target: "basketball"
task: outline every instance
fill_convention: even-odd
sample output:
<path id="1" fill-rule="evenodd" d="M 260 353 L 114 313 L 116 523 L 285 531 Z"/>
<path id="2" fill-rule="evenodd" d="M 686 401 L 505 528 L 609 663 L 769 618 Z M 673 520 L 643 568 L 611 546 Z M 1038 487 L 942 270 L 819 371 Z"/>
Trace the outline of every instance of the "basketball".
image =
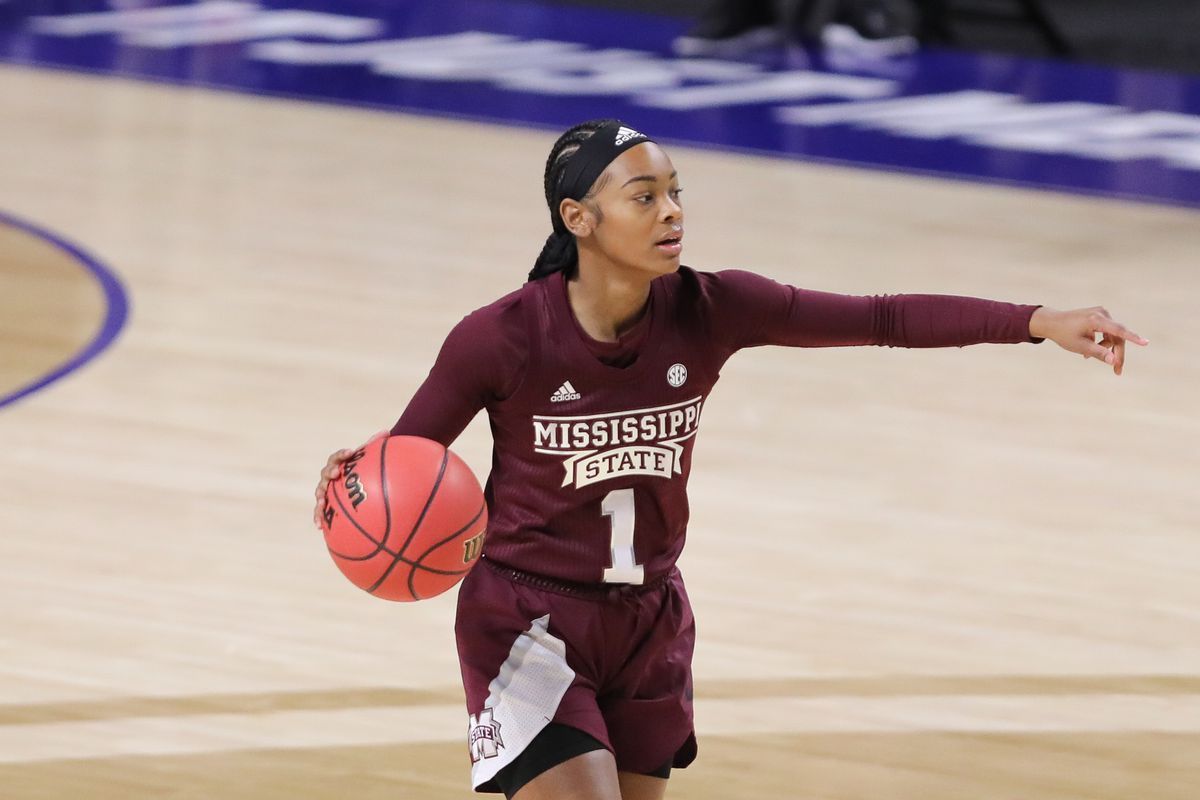
<path id="1" fill-rule="evenodd" d="M 352 583 L 375 596 L 393 601 L 414 601 L 433 597 L 455 586 L 473 566 L 481 553 L 488 515 L 479 482 L 464 461 L 437 442 L 413 436 L 387 436 L 366 444 L 344 463 L 340 477 L 330 482 L 324 498 L 321 523 L 327 548 L 338 568 Z"/>

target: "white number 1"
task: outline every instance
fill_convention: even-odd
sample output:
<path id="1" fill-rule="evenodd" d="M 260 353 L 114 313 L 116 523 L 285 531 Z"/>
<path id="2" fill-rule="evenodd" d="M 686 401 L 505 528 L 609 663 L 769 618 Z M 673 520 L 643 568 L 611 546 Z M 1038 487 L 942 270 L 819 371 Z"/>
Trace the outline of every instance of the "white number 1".
<path id="1" fill-rule="evenodd" d="M 603 582 L 618 583 L 642 584 L 644 580 L 644 567 L 636 563 L 634 549 L 635 516 L 634 489 L 628 488 L 613 491 L 606 495 L 601 504 L 602 514 L 610 518 L 611 528 L 610 548 L 612 566 L 604 570 Z"/>

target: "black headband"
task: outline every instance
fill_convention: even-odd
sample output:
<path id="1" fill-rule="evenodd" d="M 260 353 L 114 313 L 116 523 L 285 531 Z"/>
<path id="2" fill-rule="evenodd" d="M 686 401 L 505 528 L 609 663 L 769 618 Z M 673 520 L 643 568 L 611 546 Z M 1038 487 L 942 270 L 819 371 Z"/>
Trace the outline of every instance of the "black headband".
<path id="1" fill-rule="evenodd" d="M 561 271 L 570 276 L 579 263 L 576 238 L 569 233 L 561 216 L 560 207 L 563 199 L 582 200 L 608 165 L 625 151 L 637 145 L 654 141 L 646 135 L 615 121 L 602 126 L 580 144 L 578 148 L 568 159 L 550 200 L 550 211 L 553 231 L 547 240 L 528 277 L 530 281 Z"/>
<path id="2" fill-rule="evenodd" d="M 571 155 L 566 165 L 555 194 L 553 213 L 557 214 L 562 200 L 567 198 L 581 200 L 610 163 L 627 150 L 637 145 L 654 141 L 644 134 L 619 122 L 613 122 L 603 126 L 584 141 L 576 152 Z"/>

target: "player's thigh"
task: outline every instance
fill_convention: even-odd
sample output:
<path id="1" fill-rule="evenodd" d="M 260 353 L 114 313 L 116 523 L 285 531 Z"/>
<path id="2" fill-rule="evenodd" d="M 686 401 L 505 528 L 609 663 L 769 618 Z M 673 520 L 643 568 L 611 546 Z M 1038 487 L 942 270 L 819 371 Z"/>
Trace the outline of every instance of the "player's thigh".
<path id="1" fill-rule="evenodd" d="M 662 800 L 665 796 L 669 779 L 623 771 L 618 773 L 618 779 L 622 800 Z"/>
<path id="2" fill-rule="evenodd" d="M 527 783 L 513 795 L 513 800 L 624 800 L 614 758 L 607 749 L 597 749 L 566 760 L 543 772 Z M 659 796 L 646 795 L 647 798 Z"/>

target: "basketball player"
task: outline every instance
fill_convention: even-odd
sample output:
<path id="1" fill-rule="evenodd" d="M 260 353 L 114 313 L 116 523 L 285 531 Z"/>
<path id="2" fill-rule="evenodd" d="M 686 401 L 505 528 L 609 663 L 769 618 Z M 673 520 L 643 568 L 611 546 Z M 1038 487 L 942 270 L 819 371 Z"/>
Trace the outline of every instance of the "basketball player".
<path id="1" fill-rule="evenodd" d="M 573 127 L 555 143 L 545 170 L 545 191 L 553 229 L 524 287 L 470 314 L 451 330 L 432 369 L 390 433 L 425 437 L 449 446 L 479 410 L 487 409 L 494 438 L 493 466 L 485 489 L 490 521 L 482 559 L 459 587 L 456 635 L 469 715 L 468 735 L 474 788 L 526 800 L 651 800 L 664 797 L 670 770 L 687 766 L 695 756 L 691 668 L 695 626 L 677 562 L 689 518 L 686 491 L 693 445 L 706 401 L 725 361 L 739 349 L 761 345 L 939 347 L 1052 340 L 1069 351 L 1102 361 L 1121 374 L 1127 341 L 1148 344 L 1099 308 L 1066 311 L 953 296 L 846 296 L 802 290 L 743 271 L 701 272 L 679 265 L 684 233 L 679 178 L 666 152 L 647 136 L 616 121 L 600 120 Z M 318 502 L 351 450 L 330 455 L 316 491 Z"/>

